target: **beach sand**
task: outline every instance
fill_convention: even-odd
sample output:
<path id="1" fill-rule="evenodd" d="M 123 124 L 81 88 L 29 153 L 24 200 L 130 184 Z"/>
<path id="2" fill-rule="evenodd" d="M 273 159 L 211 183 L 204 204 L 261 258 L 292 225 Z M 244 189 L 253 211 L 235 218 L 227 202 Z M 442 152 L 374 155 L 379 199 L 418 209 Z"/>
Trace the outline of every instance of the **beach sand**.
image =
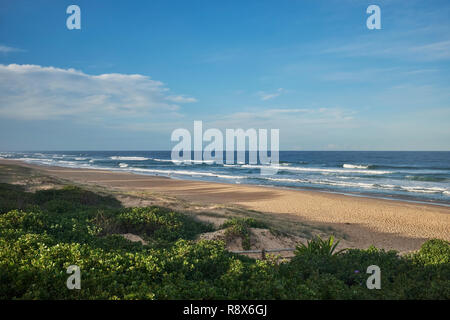
<path id="1" fill-rule="evenodd" d="M 419 249 L 423 242 L 431 238 L 438 238 L 450 241 L 450 208 L 436 205 L 342 195 L 323 192 L 285 189 L 278 188 L 171 179 L 165 177 L 138 175 L 129 173 L 100 170 L 36 166 L 13 160 L 0 160 L 0 165 L 7 166 L 14 165 L 32 170 L 42 176 L 59 181 L 98 188 L 104 191 L 110 190 L 128 205 L 161 205 L 175 208 L 196 215 L 201 219 L 212 222 L 224 221 L 229 215 L 250 216 L 262 219 L 287 232 L 301 232 L 296 235 L 305 239 L 315 234 L 336 234 L 337 238 L 342 238 L 341 247 L 367 248 L 371 245 L 386 249 L 394 249 L 403 253 Z M 8 182 L 4 176 L 2 182 Z"/>

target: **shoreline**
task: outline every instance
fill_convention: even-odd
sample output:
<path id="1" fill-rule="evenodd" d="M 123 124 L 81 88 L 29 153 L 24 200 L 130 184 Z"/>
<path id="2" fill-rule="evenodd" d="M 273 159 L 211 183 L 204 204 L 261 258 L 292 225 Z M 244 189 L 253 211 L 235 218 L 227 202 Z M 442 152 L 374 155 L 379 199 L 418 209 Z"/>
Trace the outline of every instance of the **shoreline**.
<path id="1" fill-rule="evenodd" d="M 193 211 L 197 204 L 205 205 L 202 209 L 215 210 L 221 206 L 234 206 L 254 212 L 259 212 L 269 215 L 275 221 L 284 220 L 288 223 L 303 223 L 332 228 L 349 236 L 344 243 L 349 247 L 366 248 L 372 245 L 386 249 L 394 249 L 401 252 L 417 250 L 427 239 L 438 238 L 450 241 L 450 208 L 446 206 L 393 199 L 382 199 L 356 195 L 347 195 L 315 190 L 303 190 L 244 184 L 230 184 L 219 182 L 208 182 L 195 180 L 175 179 L 169 177 L 144 175 L 132 173 L 86 168 L 72 168 L 29 164 L 19 160 L 0 159 L 0 164 L 28 167 L 44 174 L 83 185 L 98 186 L 120 192 L 158 196 L 171 197 L 184 200 L 188 209 Z"/>
<path id="2" fill-rule="evenodd" d="M 318 187 L 317 188 L 304 186 L 300 187 L 293 186 L 271 185 L 248 183 L 234 183 L 222 181 L 213 181 L 191 178 L 176 177 L 154 174 L 148 174 L 118 169 L 114 168 L 74 167 L 29 163 L 24 160 L 12 159 L 6 159 L 0 157 L 0 161 L 8 161 L 17 162 L 21 164 L 36 168 L 53 168 L 51 167 L 66 169 L 104 171 L 116 173 L 123 173 L 141 176 L 164 178 L 182 181 L 192 181 L 217 184 L 222 184 L 240 186 L 238 185 L 268 188 L 273 188 L 283 190 L 291 190 L 305 192 L 314 192 L 332 194 L 343 196 L 361 198 L 373 199 L 389 201 L 394 201 L 426 205 L 446 207 L 450 208 L 450 202 L 435 200 L 426 200 L 419 197 L 403 195 L 398 195 L 386 193 L 374 194 L 367 192 L 338 191 L 330 189 Z"/>
<path id="3" fill-rule="evenodd" d="M 261 184 L 239 183 L 229 183 L 218 181 L 207 181 L 199 179 L 191 179 L 175 177 L 170 177 L 147 174 L 141 174 L 134 172 L 114 170 L 90 168 L 85 169 L 110 171 L 113 172 L 122 172 L 137 175 L 166 178 L 174 180 L 187 181 L 195 181 L 209 183 L 213 183 L 239 186 L 239 185 L 284 190 L 319 193 L 332 194 L 340 196 L 362 198 L 380 200 L 409 203 L 425 205 L 444 207 L 450 208 L 450 203 L 442 202 L 437 202 L 421 200 L 417 200 L 413 197 L 401 196 L 394 196 L 393 194 L 391 198 L 389 194 L 377 196 L 366 193 L 362 193 L 342 192 L 310 187 L 295 187 L 287 186 L 265 185 Z M 54 167 L 65 168 L 67 167 L 54 166 Z M 78 169 L 77 167 L 72 169 Z"/>

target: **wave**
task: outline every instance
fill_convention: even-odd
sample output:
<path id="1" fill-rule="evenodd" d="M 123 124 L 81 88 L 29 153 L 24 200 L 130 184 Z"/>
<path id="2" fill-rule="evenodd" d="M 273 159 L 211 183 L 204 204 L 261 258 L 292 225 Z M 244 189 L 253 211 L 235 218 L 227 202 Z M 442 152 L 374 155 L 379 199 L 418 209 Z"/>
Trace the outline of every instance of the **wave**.
<path id="1" fill-rule="evenodd" d="M 174 160 L 174 161 L 170 159 L 164 159 L 150 158 L 150 160 L 160 162 L 173 162 L 178 160 Z M 181 162 L 180 160 L 179 162 Z"/>
<path id="2" fill-rule="evenodd" d="M 75 161 L 62 160 L 58 160 L 57 163 L 58 164 L 63 164 L 75 166 L 79 164 L 80 163 L 78 163 Z"/>
<path id="3" fill-rule="evenodd" d="M 366 183 L 359 182 L 361 183 L 350 182 L 338 181 L 323 179 L 324 180 L 316 179 L 302 179 L 280 178 L 272 178 L 262 178 L 264 179 L 277 182 L 300 183 L 316 184 L 325 185 L 345 187 L 349 187 L 369 189 L 388 190 L 409 192 L 420 193 L 424 193 L 443 194 L 448 195 L 450 192 L 448 189 L 437 187 L 406 186 L 388 184 Z"/>
<path id="4" fill-rule="evenodd" d="M 10 153 L 1 152 L 0 155 L 2 157 L 14 157 L 14 154 Z"/>
<path id="5" fill-rule="evenodd" d="M 224 175 L 215 173 L 207 172 L 196 171 L 176 170 L 167 170 L 155 169 L 133 168 L 129 168 L 128 170 L 130 171 L 137 172 L 156 173 L 166 175 L 179 175 L 200 176 L 204 176 L 221 178 L 230 179 L 244 179 L 248 177 L 244 176 L 238 176 Z"/>
<path id="6" fill-rule="evenodd" d="M 33 153 L 34 156 L 45 157 L 47 156 L 41 153 Z"/>
<path id="7" fill-rule="evenodd" d="M 405 177 L 406 179 L 414 181 L 435 182 L 444 182 L 449 181 L 449 179 L 445 177 L 441 177 L 422 175 L 417 176 L 409 175 Z"/>
<path id="8" fill-rule="evenodd" d="M 448 190 L 444 188 L 434 187 L 427 188 L 423 187 L 413 187 L 399 186 L 403 189 L 410 192 L 429 193 L 447 193 L 448 191 Z"/>
<path id="9" fill-rule="evenodd" d="M 178 160 L 166 159 L 150 158 L 150 160 L 158 162 L 170 162 L 176 164 L 213 164 L 216 162 L 213 160 Z"/>
<path id="10" fill-rule="evenodd" d="M 214 164 L 212 160 L 171 161 L 170 154 L 137 153 L 142 155 L 140 156 L 130 154 L 121 156 L 113 153 L 85 153 L 68 151 L 67 154 L 50 152 L 46 153 L 30 152 L 11 153 L 7 152 L 0 152 L 0 157 L 13 158 L 36 164 L 50 166 L 54 165 L 63 167 L 93 169 L 101 169 L 113 171 L 176 177 L 177 178 L 218 181 L 234 183 L 260 183 L 273 186 L 308 187 L 326 190 L 337 190 L 344 192 L 364 192 L 370 194 L 406 195 L 422 199 L 450 199 L 450 171 L 444 171 L 443 167 L 448 167 L 448 163 L 439 162 L 414 162 L 408 163 L 409 159 L 397 159 L 396 163 L 374 164 L 378 159 L 370 160 L 366 158 L 347 160 L 313 161 L 306 166 L 299 161 L 283 161 L 271 167 L 278 170 L 277 175 L 264 176 L 259 174 L 259 169 L 265 169 L 270 167 L 260 164 L 237 163 L 231 164 L 219 164 L 209 167 L 205 164 Z M 148 162 L 138 162 L 148 160 Z"/>
<path id="11" fill-rule="evenodd" d="M 416 165 L 386 165 L 378 164 L 376 165 L 369 165 L 370 170 L 371 169 L 383 169 L 404 170 L 414 170 L 412 171 L 419 170 L 428 170 L 432 171 L 432 172 L 437 170 L 440 171 L 446 171 L 450 170 L 450 167 L 442 166 L 436 166 Z"/>
<path id="12" fill-rule="evenodd" d="M 268 177 L 270 178 L 261 178 L 263 179 L 272 181 L 281 182 L 296 182 L 307 183 L 311 182 L 310 180 L 306 179 L 302 179 L 284 178 L 272 178 Z"/>
<path id="13" fill-rule="evenodd" d="M 50 163 L 51 162 L 55 162 L 51 159 L 39 158 L 23 157 L 21 158 L 17 158 L 17 160 L 19 160 L 27 162 L 46 162 Z"/>
<path id="14" fill-rule="evenodd" d="M 348 187 L 369 188 L 374 188 L 375 186 L 374 184 L 366 183 L 362 183 L 344 182 L 331 180 L 307 179 L 301 179 L 279 178 L 265 178 L 268 180 L 280 182 L 293 182 L 302 183 L 317 184 L 326 185 L 343 186 Z"/>
<path id="15" fill-rule="evenodd" d="M 113 160 L 131 161 L 142 161 L 149 160 L 149 158 L 144 157 L 140 157 L 134 156 L 136 157 L 130 156 L 111 156 L 110 159 Z"/>
<path id="16" fill-rule="evenodd" d="M 276 169 L 282 171 L 295 171 L 310 172 L 333 173 L 354 173 L 371 174 L 375 175 L 388 174 L 393 173 L 390 171 L 369 170 L 351 169 L 350 170 L 344 169 L 334 169 L 322 168 L 318 168 L 308 167 L 310 168 L 302 167 L 291 167 L 272 165 L 271 168 Z M 258 169 L 265 168 L 268 166 L 256 165 L 242 165 L 241 168 L 254 168 Z"/>
<path id="17" fill-rule="evenodd" d="M 21 157 L 23 158 L 17 158 L 17 160 L 20 160 L 25 162 L 30 163 L 41 165 L 52 166 L 58 166 L 74 168 L 82 168 L 91 167 L 89 164 L 85 163 L 81 163 L 77 161 L 61 160 L 57 159 L 41 158 Z M 95 169 L 94 167 L 91 168 Z"/>
<path id="18" fill-rule="evenodd" d="M 78 155 L 74 155 L 60 154 L 54 154 L 52 155 L 45 155 L 47 156 L 51 156 L 51 158 L 56 159 L 73 158 L 78 157 Z"/>
<path id="19" fill-rule="evenodd" d="M 302 160 L 296 161 L 294 161 L 290 160 L 292 161 L 279 160 L 279 163 L 282 164 L 290 165 L 293 164 L 303 164 L 301 165 L 309 164 L 309 162 L 305 161 L 300 161 Z"/>
<path id="20" fill-rule="evenodd" d="M 343 168 L 356 169 L 368 169 L 371 167 L 368 165 L 361 165 L 347 164 L 343 164 Z"/>

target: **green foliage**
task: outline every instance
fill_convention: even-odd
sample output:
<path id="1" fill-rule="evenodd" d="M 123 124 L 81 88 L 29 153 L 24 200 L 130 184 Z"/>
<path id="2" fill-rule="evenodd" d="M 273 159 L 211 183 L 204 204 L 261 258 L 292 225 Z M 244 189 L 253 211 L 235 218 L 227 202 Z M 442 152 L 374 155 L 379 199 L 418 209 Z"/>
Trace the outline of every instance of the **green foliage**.
<path id="1" fill-rule="evenodd" d="M 1 207 L 9 209 L 0 215 L 0 299 L 450 299 L 450 243 L 440 240 L 428 240 L 418 252 L 402 257 L 394 251 L 384 251 L 372 247 L 366 250 L 351 249 L 337 254 L 334 239 L 322 240 L 314 239 L 305 246 L 299 245 L 295 256 L 290 262 L 278 263 L 273 260 L 256 260 L 230 253 L 220 241 L 192 241 L 199 233 L 212 230 L 210 226 L 201 224 L 184 215 L 159 207 L 123 209 L 115 200 L 73 187 L 31 194 L 16 186 L 0 185 Z M 251 227 L 265 227 L 252 219 L 230 219 L 223 226 L 241 236 Z M 368 290 L 365 284 L 368 276 L 365 271 L 370 264 L 381 268 L 382 290 Z M 81 270 L 81 290 L 68 290 L 66 286 L 68 265 L 78 265 Z M 146 246 L 129 241 L 116 233 L 131 232 L 146 238 L 152 243 Z"/>
<path id="2" fill-rule="evenodd" d="M 110 196 L 103 196 L 87 190 L 85 190 L 75 186 L 66 186 L 61 189 L 39 190 L 34 195 L 34 200 L 35 204 L 46 207 L 50 205 L 50 210 L 54 207 L 58 207 L 58 202 L 60 202 L 60 207 L 65 208 L 66 211 L 73 209 L 79 206 L 93 206 L 97 207 L 120 208 L 121 206 L 120 202 L 116 199 Z"/>
<path id="3" fill-rule="evenodd" d="M 26 193 L 23 187 L 18 185 L 13 185 L 2 183 L 0 183 L 0 214 L 16 209 L 24 209 L 28 207 L 32 204 L 32 194 Z"/>
<path id="4" fill-rule="evenodd" d="M 422 245 L 421 250 L 417 254 L 413 255 L 413 259 L 418 263 L 425 265 L 446 265 L 450 264 L 450 246 L 448 241 L 436 239 L 428 241 Z"/>
<path id="5" fill-rule="evenodd" d="M 252 218 L 232 218 L 223 223 L 222 228 L 226 228 L 225 232 L 226 240 L 229 241 L 237 237 L 241 238 L 243 250 L 249 250 L 251 245 L 250 242 L 250 232 L 249 228 L 267 228 L 267 225 L 264 223 L 256 220 Z"/>
<path id="6" fill-rule="evenodd" d="M 245 225 L 246 227 L 253 228 L 263 228 L 267 229 L 269 227 L 264 222 L 255 220 L 256 219 L 245 217 L 247 218 L 236 218 L 236 217 L 228 220 L 223 223 L 222 227 L 224 227 L 224 228 L 236 225 Z"/>
<path id="7" fill-rule="evenodd" d="M 300 243 L 296 248 L 295 253 L 297 255 L 314 255 L 331 256 L 334 254 L 339 254 L 345 250 L 341 250 L 335 253 L 336 248 L 340 241 L 335 241 L 334 236 L 328 237 L 330 238 L 326 240 L 322 240 L 320 236 L 316 236 L 316 237 L 309 241 L 307 241 L 307 244 Z"/>
<path id="8" fill-rule="evenodd" d="M 123 232 L 127 232 L 139 234 L 144 234 L 156 240 L 174 241 L 178 239 L 194 239 L 198 234 L 211 231 L 213 230 L 212 226 L 196 222 L 190 217 L 159 207 L 148 207 L 146 208 L 137 208 L 125 209 L 118 214 L 115 220 L 116 228 Z"/>

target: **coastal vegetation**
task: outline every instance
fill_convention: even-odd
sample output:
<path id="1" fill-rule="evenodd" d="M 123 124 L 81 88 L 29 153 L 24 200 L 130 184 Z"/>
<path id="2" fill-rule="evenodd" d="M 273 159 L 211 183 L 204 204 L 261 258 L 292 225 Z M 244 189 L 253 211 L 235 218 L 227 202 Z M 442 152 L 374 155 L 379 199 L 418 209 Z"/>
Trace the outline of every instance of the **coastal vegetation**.
<path id="1" fill-rule="evenodd" d="M 425 242 L 419 251 L 405 255 L 372 247 L 366 250 L 352 249 L 337 252 L 335 239 L 312 238 L 307 244 L 299 244 L 292 259 L 282 261 L 272 256 L 265 260 L 259 260 L 228 252 L 223 241 L 197 240 L 199 235 L 214 230 L 214 226 L 197 221 L 192 217 L 162 207 L 124 208 L 114 197 L 93 192 L 74 186 L 29 192 L 19 185 L 0 184 L 0 299 L 450 299 L 450 244 L 446 241 L 435 239 Z M 249 227 L 266 228 L 265 224 L 256 219 L 230 219 L 221 226 L 229 237 L 238 236 L 247 243 Z M 381 271 L 381 290 L 366 288 L 366 268 L 371 265 L 378 265 Z M 77 264 L 81 273 L 81 289 L 70 290 L 66 287 L 67 267 Z M 129 241 L 122 235 L 126 233 L 137 234 L 147 243 Z"/>
<path id="2" fill-rule="evenodd" d="M 258 221 L 252 218 L 233 218 L 226 221 L 222 226 L 222 228 L 225 228 L 225 232 L 226 240 L 229 241 L 236 237 L 240 238 L 242 242 L 242 246 L 244 250 L 250 250 L 250 228 L 267 228 L 268 226 L 264 222 Z"/>

